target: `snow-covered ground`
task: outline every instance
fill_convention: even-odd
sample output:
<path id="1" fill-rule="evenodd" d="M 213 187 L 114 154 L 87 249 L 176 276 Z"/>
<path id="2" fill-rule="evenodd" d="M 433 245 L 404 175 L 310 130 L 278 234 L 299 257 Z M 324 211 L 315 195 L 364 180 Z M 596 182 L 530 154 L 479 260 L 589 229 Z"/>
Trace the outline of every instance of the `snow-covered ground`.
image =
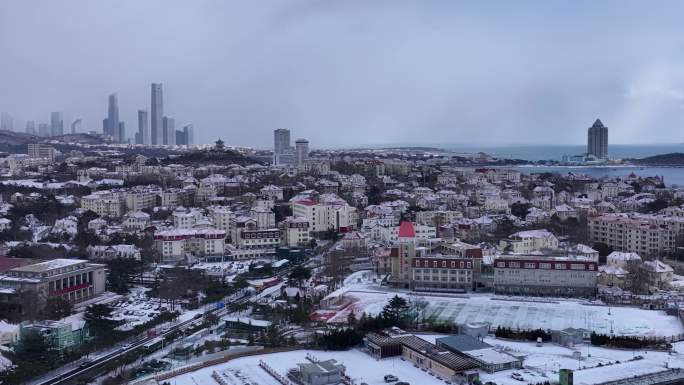
<path id="1" fill-rule="evenodd" d="M 562 368 L 575 370 L 574 375 L 575 384 L 591 384 L 662 371 L 666 370 L 665 362 L 669 368 L 684 368 L 684 343 L 677 343 L 673 346 L 675 351 L 672 355 L 665 352 L 614 349 L 601 348 L 588 345 L 578 345 L 573 348 L 569 348 L 549 343 L 539 347 L 534 342 L 520 342 L 504 340 L 488 337 L 483 341 L 510 354 L 524 359 L 524 369 L 503 371 L 490 374 L 481 371 L 480 376 L 483 382 L 492 381 L 500 385 L 521 384 L 510 376 L 516 371 L 522 375 L 526 383 L 535 383 L 554 380 L 558 381 L 558 371 Z M 433 343 L 440 335 L 420 335 L 420 337 Z M 640 355 L 644 359 L 634 359 Z M 581 355 L 578 360 L 577 354 Z"/>
<path id="2" fill-rule="evenodd" d="M 122 330 L 129 330 L 139 325 L 149 321 L 156 317 L 166 306 L 163 302 L 160 307 L 160 299 L 148 298 L 146 293 L 149 289 L 138 287 L 134 287 L 128 296 L 113 302 L 112 303 L 113 310 L 112 315 L 113 319 L 125 321 L 118 328 Z"/>
<path id="3" fill-rule="evenodd" d="M 425 318 L 460 324 L 479 322 L 489 322 L 493 328 L 498 326 L 525 329 L 561 330 L 567 328 L 580 328 L 606 334 L 613 332 L 620 335 L 651 336 L 671 337 L 684 335 L 684 328 L 677 317 L 669 316 L 663 311 L 655 311 L 629 307 L 609 307 L 597 302 L 590 302 L 579 300 L 550 299 L 496 296 L 491 294 L 470 293 L 461 295 L 410 293 L 403 291 L 395 291 L 377 284 L 378 278 L 367 272 L 358 272 L 347 278 L 343 287 L 328 295 L 327 299 L 342 298 L 338 303 L 351 303 L 342 309 L 335 311 L 329 322 L 346 322 L 352 310 L 357 316 L 363 313 L 375 315 L 379 313 L 391 297 L 397 294 L 406 298 L 410 301 L 427 301 L 427 306 L 423 314 Z"/>
<path id="4" fill-rule="evenodd" d="M 248 263 L 237 261 L 228 261 L 224 262 L 208 262 L 198 263 L 192 266 L 193 269 L 204 270 L 207 275 L 226 277 L 226 281 L 232 281 L 234 277 L 241 273 L 248 271 L 249 267 Z"/>
<path id="5" fill-rule="evenodd" d="M 684 357 L 679 352 L 669 356 L 667 353 L 603 349 L 581 345 L 573 349 L 548 344 L 538 347 L 533 343 L 501 341 L 488 337 L 485 342 L 505 349 L 511 354 L 524 357 L 525 368 L 491 373 L 479 372 L 483 382 L 493 381 L 500 385 L 517 385 L 522 383 L 512 378 L 512 373 L 516 372 L 522 375 L 525 383 L 532 383 L 548 381 L 558 381 L 558 369 L 565 368 L 575 370 L 575 384 L 590 384 L 648 373 L 660 372 L 666 370 L 665 363 L 671 368 L 684 367 Z M 401 381 L 423 385 L 444 385 L 445 381 L 439 380 L 397 357 L 380 360 L 375 359 L 360 350 L 333 352 L 299 350 L 291 352 L 245 357 L 173 378 L 172 383 L 179 385 L 209 384 L 216 382 L 210 378 L 213 371 L 218 372 L 229 385 L 277 385 L 279 383 L 258 366 L 261 359 L 279 373 L 285 375 L 289 369 L 296 367 L 297 363 L 306 363 L 306 354 L 310 353 L 319 359 L 324 360 L 332 358 L 345 365 L 347 374 L 358 383 L 365 382 L 370 385 L 386 384 L 383 379 L 384 374 L 395 374 Z M 572 355 L 576 350 L 582 354 L 579 360 Z M 428 340 L 434 341 L 436 336 L 420 336 Z M 684 351 L 684 345 L 679 344 L 675 348 Z M 634 360 L 639 354 L 645 358 Z M 576 370 L 583 367 L 587 369 Z"/>
<path id="6" fill-rule="evenodd" d="M 409 363 L 396 358 L 381 360 L 377 361 L 362 351 L 355 350 L 336 352 L 329 352 L 298 350 L 298 351 L 270 354 L 240 358 L 226 363 L 203 369 L 174 378 L 170 382 L 179 385 L 213 384 L 217 382 L 210 377 L 213 371 L 220 373 L 229 385 L 235 385 L 280 385 L 277 381 L 257 365 L 261 359 L 278 372 L 285 375 L 289 369 L 296 367 L 298 363 L 307 363 L 306 354 L 310 353 L 319 359 L 324 360 L 333 358 L 345 365 L 347 374 L 358 383 L 365 382 L 370 385 L 386 385 L 382 377 L 386 374 L 395 374 L 402 381 L 417 385 L 444 385 L 445 383 L 414 367 Z"/>

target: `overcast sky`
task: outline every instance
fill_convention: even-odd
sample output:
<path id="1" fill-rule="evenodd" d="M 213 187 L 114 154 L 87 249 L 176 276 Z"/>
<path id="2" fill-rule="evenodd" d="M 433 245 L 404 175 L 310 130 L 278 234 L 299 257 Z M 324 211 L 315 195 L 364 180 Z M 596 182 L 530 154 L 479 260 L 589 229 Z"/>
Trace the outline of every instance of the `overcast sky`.
<path id="1" fill-rule="evenodd" d="M 64 110 L 66 123 L 80 116 L 86 128 L 100 131 L 108 94 L 116 91 L 129 136 L 137 129 L 136 110 L 150 107 L 150 82 L 163 82 L 166 114 L 175 118 L 177 127 L 193 122 L 197 142 L 210 142 L 221 136 L 229 144 L 271 147 L 273 128 L 291 128 L 293 138 L 308 137 L 312 148 L 385 144 L 584 144 L 587 128 L 598 116 L 610 129 L 610 143 L 684 143 L 684 1 L 573 1 L 301 0 L 210 1 L 86 0 L 1 0 L 0 5 L 0 111 L 9 111 L 22 131 L 25 119 L 48 121 L 50 110 Z"/>

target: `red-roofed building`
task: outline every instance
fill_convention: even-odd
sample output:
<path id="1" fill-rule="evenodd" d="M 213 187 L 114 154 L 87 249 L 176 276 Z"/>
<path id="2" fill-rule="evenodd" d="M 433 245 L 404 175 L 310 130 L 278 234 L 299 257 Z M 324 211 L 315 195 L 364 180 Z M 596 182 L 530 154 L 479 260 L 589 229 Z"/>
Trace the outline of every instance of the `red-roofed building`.
<path id="1" fill-rule="evenodd" d="M 408 221 L 403 221 L 400 223 L 399 234 L 399 238 L 415 238 L 416 234 L 415 229 L 412 222 Z"/>

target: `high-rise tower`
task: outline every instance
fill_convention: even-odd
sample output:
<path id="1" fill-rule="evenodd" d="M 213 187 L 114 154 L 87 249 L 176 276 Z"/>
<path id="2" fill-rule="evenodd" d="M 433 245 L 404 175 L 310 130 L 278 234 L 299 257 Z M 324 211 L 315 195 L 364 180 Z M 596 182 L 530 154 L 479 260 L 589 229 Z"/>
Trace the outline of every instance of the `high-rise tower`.
<path id="1" fill-rule="evenodd" d="M 108 96 L 108 111 L 107 118 L 103 120 L 103 134 L 112 138 L 116 142 L 122 142 L 120 135 L 119 128 L 119 116 L 118 97 L 116 93 L 113 93 Z"/>
<path id="2" fill-rule="evenodd" d="M 82 127 L 82 121 L 81 119 L 77 119 L 73 121 L 71 125 L 71 134 L 75 134 L 81 131 Z"/>
<path id="3" fill-rule="evenodd" d="M 146 110 L 138 110 L 138 132 L 135 137 L 137 138 L 136 143 L 139 144 L 150 145 L 150 137 L 148 111 Z"/>
<path id="4" fill-rule="evenodd" d="M 295 144 L 296 166 L 303 166 L 308 158 L 309 152 L 309 141 L 305 139 L 296 139 Z"/>
<path id="5" fill-rule="evenodd" d="M 164 144 L 163 113 L 163 102 L 162 83 L 152 83 L 151 88 L 151 98 L 150 121 L 151 145 L 159 145 Z"/>
<path id="6" fill-rule="evenodd" d="M 290 144 L 290 129 L 275 129 L 274 132 L 274 155 L 273 164 L 275 165 L 280 164 L 279 156 L 291 149 Z"/>
<path id="7" fill-rule="evenodd" d="M 588 135 L 587 154 L 595 157 L 599 159 L 608 159 L 608 128 L 598 119 L 597 119 L 592 126 L 588 128 Z"/>
<path id="8" fill-rule="evenodd" d="M 13 131 L 13 118 L 10 114 L 6 112 L 2 112 L 0 115 L 0 130 Z"/>
<path id="9" fill-rule="evenodd" d="M 50 132 L 51 136 L 59 136 L 63 135 L 64 132 L 63 127 L 63 117 L 62 112 L 53 112 L 51 113 L 51 117 Z"/>
<path id="10" fill-rule="evenodd" d="M 167 145 L 176 145 L 176 138 L 175 121 L 172 117 L 163 116 L 163 122 L 162 126 L 163 132 L 162 144 Z"/>
<path id="11" fill-rule="evenodd" d="M 36 133 L 36 128 L 35 121 L 33 120 L 28 120 L 26 123 L 26 133 L 29 134 L 35 135 Z"/>

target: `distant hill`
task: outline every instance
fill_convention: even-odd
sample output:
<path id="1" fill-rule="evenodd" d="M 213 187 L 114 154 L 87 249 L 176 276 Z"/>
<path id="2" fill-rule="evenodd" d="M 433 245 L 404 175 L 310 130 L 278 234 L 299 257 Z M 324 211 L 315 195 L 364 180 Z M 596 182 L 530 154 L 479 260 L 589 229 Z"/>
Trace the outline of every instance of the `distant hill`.
<path id="1" fill-rule="evenodd" d="M 19 132 L 10 131 L 4 130 L 0 130 L 0 145 L 4 144 L 13 146 L 14 145 L 25 145 L 29 143 L 33 143 L 41 140 L 40 136 Z"/>
<path id="2" fill-rule="evenodd" d="M 76 133 L 74 134 L 68 134 L 46 138 L 41 138 L 45 141 L 59 141 L 65 143 L 74 143 L 96 145 L 105 143 L 102 137 L 86 133 Z"/>
<path id="3" fill-rule="evenodd" d="M 634 164 L 648 166 L 684 166 L 684 153 L 669 153 L 667 154 L 658 155 L 637 159 L 629 159 L 630 162 Z"/>
<path id="4" fill-rule="evenodd" d="M 162 164 L 176 164 L 200 166 L 213 164 L 216 165 L 224 165 L 237 164 L 243 166 L 254 164 L 263 164 L 263 162 L 255 158 L 245 156 L 238 152 L 230 149 L 220 150 L 210 149 L 212 150 L 201 150 L 172 155 L 162 160 Z"/>
<path id="5" fill-rule="evenodd" d="M 0 151 L 10 153 L 25 153 L 27 150 L 27 144 L 37 142 L 41 140 L 41 138 L 35 135 L 19 132 L 8 131 L 4 130 L 0 130 Z"/>

